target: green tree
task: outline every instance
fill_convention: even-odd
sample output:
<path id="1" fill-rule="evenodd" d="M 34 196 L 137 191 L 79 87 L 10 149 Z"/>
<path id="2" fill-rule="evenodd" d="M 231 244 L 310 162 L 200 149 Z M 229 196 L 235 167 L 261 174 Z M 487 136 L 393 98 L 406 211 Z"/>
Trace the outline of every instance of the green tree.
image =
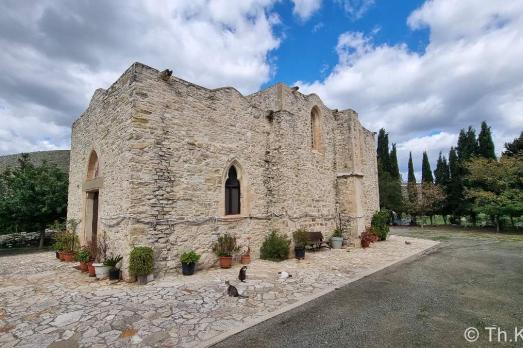
<path id="1" fill-rule="evenodd" d="M 475 158 L 467 163 L 468 174 L 466 178 L 468 185 L 466 192 L 467 197 L 473 200 L 473 209 L 478 213 L 483 213 L 494 217 L 497 231 L 500 231 L 500 217 L 503 215 L 509 215 L 510 217 L 523 215 L 523 155 L 516 155 L 514 156 L 504 156 L 498 161 L 492 159 L 482 158 Z"/>
<path id="2" fill-rule="evenodd" d="M 383 128 L 379 130 L 378 137 L 377 152 L 378 168 L 379 170 L 381 165 L 381 171 L 391 172 L 390 159 L 389 150 L 388 135 Z"/>
<path id="3" fill-rule="evenodd" d="M 503 154 L 507 156 L 513 156 L 519 153 L 523 153 L 523 132 L 522 130 L 519 137 L 514 139 L 513 141 L 509 143 L 505 143 L 505 151 Z"/>
<path id="4" fill-rule="evenodd" d="M 412 153 L 410 151 L 409 155 L 408 168 L 408 178 L 407 189 L 408 195 L 407 210 L 412 216 L 414 222 L 416 219 L 416 212 L 414 208 L 418 199 L 418 194 L 416 178 L 414 172 L 412 157 Z"/>
<path id="5" fill-rule="evenodd" d="M 392 149 L 389 156 L 390 160 L 391 171 L 390 173 L 391 177 L 390 190 L 391 194 L 390 203 L 390 207 L 387 208 L 396 212 L 397 213 L 402 213 L 404 209 L 403 203 L 403 199 L 401 186 L 402 180 L 398 165 L 396 144 L 392 144 Z"/>
<path id="6" fill-rule="evenodd" d="M 434 175 L 435 183 L 443 192 L 448 193 L 448 187 L 450 180 L 450 175 L 449 166 L 446 158 L 440 151 L 436 167 L 434 171 Z M 447 215 L 449 212 L 448 205 L 448 201 L 445 196 L 445 199 L 442 203 L 441 201 L 440 210 L 435 212 L 442 215 L 445 225 L 447 222 Z"/>
<path id="7" fill-rule="evenodd" d="M 18 167 L 8 169 L 0 175 L 0 228 L 8 231 L 19 230 L 35 230 L 40 232 L 40 246 L 42 248 L 45 235 L 45 227 L 49 225 L 56 220 L 64 219 L 66 214 L 68 181 L 68 176 L 56 166 L 45 162 L 38 166 L 33 165 L 29 159 L 29 155 L 25 154 L 19 160 Z"/>
<path id="8" fill-rule="evenodd" d="M 445 201 L 445 195 L 443 190 L 439 187 L 432 183 L 426 182 L 421 184 L 421 190 L 419 195 L 415 201 L 409 201 L 410 211 L 419 216 L 421 216 L 421 226 L 423 231 L 424 221 L 423 217 L 426 216 L 432 217 L 435 213 L 442 209 L 440 205 Z"/>
<path id="9" fill-rule="evenodd" d="M 423 152 L 422 165 L 422 183 L 433 183 L 434 179 L 433 177 L 431 168 L 427 153 L 426 151 Z"/>
<path id="10" fill-rule="evenodd" d="M 492 138 L 491 132 L 491 128 L 487 126 L 487 124 L 484 120 L 481 124 L 481 130 L 478 136 L 478 155 L 488 159 L 496 159 L 494 144 Z"/>
<path id="11" fill-rule="evenodd" d="M 456 147 L 458 157 L 461 162 L 465 161 L 478 154 L 478 142 L 476 136 L 475 131 L 470 125 L 466 132 L 463 128 L 460 132 L 458 139 L 457 149 Z"/>
<path id="12" fill-rule="evenodd" d="M 463 213 L 464 192 L 462 172 L 456 149 L 452 146 L 449 153 L 449 169 L 450 177 L 446 192 L 447 196 L 447 205 L 450 213 L 453 215 L 455 222 L 459 221 L 459 219 Z"/>

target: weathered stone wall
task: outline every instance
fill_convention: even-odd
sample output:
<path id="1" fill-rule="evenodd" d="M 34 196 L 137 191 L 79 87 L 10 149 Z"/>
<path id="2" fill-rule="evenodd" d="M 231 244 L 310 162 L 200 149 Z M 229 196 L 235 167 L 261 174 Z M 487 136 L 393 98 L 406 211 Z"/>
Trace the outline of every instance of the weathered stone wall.
<path id="1" fill-rule="evenodd" d="M 207 89 L 173 77 L 163 80 L 155 69 L 136 63 L 107 92 L 97 92 L 85 114 L 74 124 L 71 158 L 70 217 L 80 217 L 85 196 L 81 189 L 90 150 L 95 147 L 101 161 L 104 186 L 100 193 L 101 223 L 110 236 L 112 251 L 124 255 L 124 277 L 126 273 L 128 251 L 135 245 L 149 245 L 155 249 L 155 271 L 161 273 L 178 269 L 180 254 L 192 248 L 202 255 L 201 266 L 210 266 L 217 261 L 210 248 L 219 235 L 228 232 L 235 234 L 241 246 L 250 245 L 253 256 L 257 256 L 264 237 L 273 227 L 287 234 L 300 227 L 330 235 L 339 218 L 343 218 L 347 237 L 355 238 L 378 205 L 374 135 L 360 126 L 356 113 L 350 110 L 339 112 L 328 109 L 316 95 L 304 95 L 282 84 L 245 97 L 233 88 Z M 224 185 L 231 163 L 238 167 L 241 186 L 241 215 L 224 216 Z M 312 149 L 311 112 L 316 107 L 320 118 L 320 147 Z"/>
<path id="2" fill-rule="evenodd" d="M 103 186 L 99 191 L 98 239 L 101 240 L 105 234 L 110 254 L 120 254 L 126 256 L 123 267 L 127 269 L 127 258 L 129 253 L 128 238 L 127 216 L 129 208 L 129 200 L 130 172 L 129 161 L 130 157 L 128 140 L 132 129 L 130 121 L 133 101 L 132 93 L 135 65 L 133 65 L 107 90 L 99 89 L 95 92 L 88 108 L 73 124 L 70 159 L 68 210 L 68 219 L 75 219 L 81 221 L 76 230 L 83 245 L 86 241 L 86 200 L 87 196 L 84 187 L 87 177 L 88 162 L 91 152 L 95 151 L 99 157 L 100 176 L 103 181 Z"/>

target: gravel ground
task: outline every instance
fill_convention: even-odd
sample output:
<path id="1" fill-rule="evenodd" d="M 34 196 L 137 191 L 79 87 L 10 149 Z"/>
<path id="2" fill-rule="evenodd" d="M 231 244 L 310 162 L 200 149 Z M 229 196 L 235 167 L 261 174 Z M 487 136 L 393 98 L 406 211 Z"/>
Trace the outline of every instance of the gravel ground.
<path id="1" fill-rule="evenodd" d="M 441 246 L 422 258 L 397 264 L 260 324 L 217 344 L 216 347 L 327 347 L 353 346 L 358 347 L 469 347 L 504 346 L 523 347 L 523 336 L 515 342 L 514 328 L 523 329 L 523 236 L 434 228 L 417 229 L 405 228 L 395 228 L 392 233 L 407 236 L 426 238 L 441 241 Z M 502 345 L 497 342 L 497 329 L 492 331 L 493 342 L 489 342 L 489 330 L 485 327 L 495 326 L 507 332 L 507 342 Z M 463 336 L 467 327 L 477 327 L 480 338 L 474 343 L 468 343 Z"/>

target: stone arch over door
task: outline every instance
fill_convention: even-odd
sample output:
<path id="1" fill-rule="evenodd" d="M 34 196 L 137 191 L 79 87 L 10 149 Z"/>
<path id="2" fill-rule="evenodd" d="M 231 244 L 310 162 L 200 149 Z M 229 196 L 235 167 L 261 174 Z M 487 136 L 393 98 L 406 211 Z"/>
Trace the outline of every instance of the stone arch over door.
<path id="1" fill-rule="evenodd" d="M 93 148 L 89 155 L 85 180 L 83 184 L 83 190 L 85 194 L 84 214 L 83 233 L 83 242 L 97 244 L 97 237 L 99 229 L 100 203 L 99 196 L 100 198 L 100 191 L 103 186 L 103 179 L 101 175 L 100 160 L 97 152 Z"/>

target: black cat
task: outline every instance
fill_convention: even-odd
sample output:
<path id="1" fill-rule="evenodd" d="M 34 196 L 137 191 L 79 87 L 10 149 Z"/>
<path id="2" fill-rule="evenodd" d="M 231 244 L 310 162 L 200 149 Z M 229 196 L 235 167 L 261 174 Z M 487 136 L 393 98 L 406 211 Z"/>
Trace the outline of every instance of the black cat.
<path id="1" fill-rule="evenodd" d="M 247 269 L 247 266 L 244 266 L 240 269 L 238 278 L 241 282 L 245 282 L 245 280 L 247 277 L 246 273 Z"/>

